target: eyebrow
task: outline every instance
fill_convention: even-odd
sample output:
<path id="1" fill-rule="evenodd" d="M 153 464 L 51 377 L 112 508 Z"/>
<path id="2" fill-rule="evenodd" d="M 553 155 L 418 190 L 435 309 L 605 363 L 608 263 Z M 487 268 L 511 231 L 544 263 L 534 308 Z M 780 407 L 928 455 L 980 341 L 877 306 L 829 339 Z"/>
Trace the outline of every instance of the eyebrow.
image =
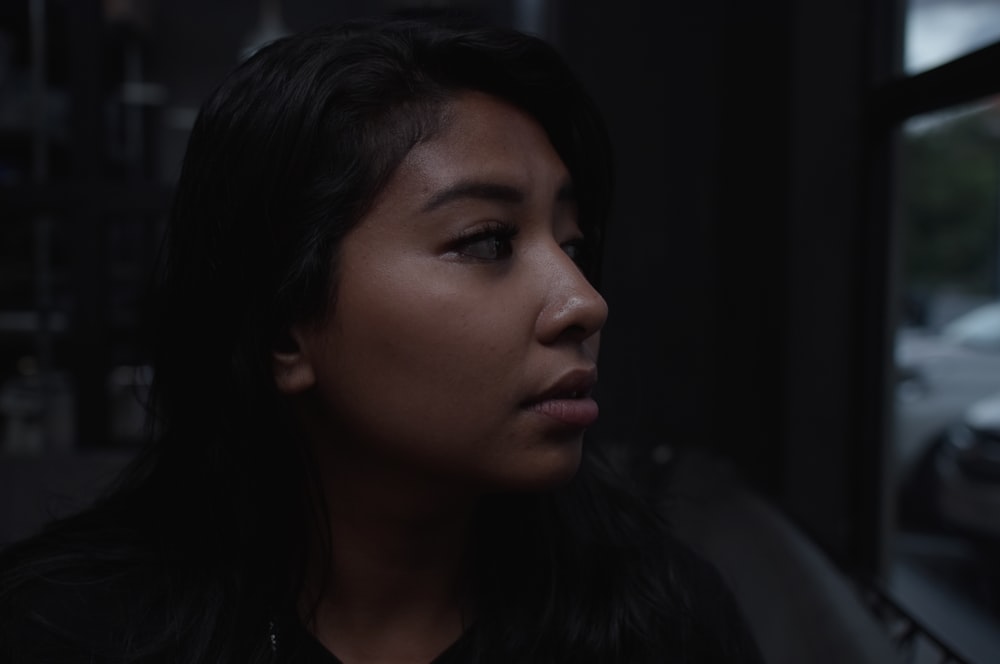
<path id="1" fill-rule="evenodd" d="M 435 193 L 423 207 L 421 212 L 429 212 L 457 200 L 470 199 L 493 201 L 512 204 L 524 203 L 525 197 L 524 191 L 514 186 L 494 182 L 477 180 L 466 180 L 457 183 Z M 575 196 L 571 182 L 567 181 L 558 191 L 556 198 L 560 202 L 570 202 L 575 200 Z"/>

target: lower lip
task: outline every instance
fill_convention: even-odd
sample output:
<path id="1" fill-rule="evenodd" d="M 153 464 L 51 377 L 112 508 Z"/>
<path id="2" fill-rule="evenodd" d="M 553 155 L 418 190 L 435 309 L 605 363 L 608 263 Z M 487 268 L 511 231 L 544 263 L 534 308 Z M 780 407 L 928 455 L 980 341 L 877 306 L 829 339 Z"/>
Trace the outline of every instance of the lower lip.
<path id="1" fill-rule="evenodd" d="M 588 427 L 597 420 L 599 411 L 596 401 L 589 397 L 576 399 L 553 399 L 541 401 L 531 405 L 530 410 L 543 414 L 565 425 L 577 427 Z"/>

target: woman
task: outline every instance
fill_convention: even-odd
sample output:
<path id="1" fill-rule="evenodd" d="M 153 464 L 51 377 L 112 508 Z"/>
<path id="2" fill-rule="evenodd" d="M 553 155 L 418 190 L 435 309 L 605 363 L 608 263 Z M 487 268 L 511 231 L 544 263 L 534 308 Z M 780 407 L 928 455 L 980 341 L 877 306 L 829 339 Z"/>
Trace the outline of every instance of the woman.
<path id="1" fill-rule="evenodd" d="M 277 41 L 236 70 L 205 104 L 192 133 L 169 227 L 155 362 L 155 440 L 104 501 L 3 554 L 1 650 L 13 662 L 592 662 L 596 663 L 757 661 L 730 598 L 711 571 L 670 538 L 653 512 L 613 484 L 582 445 L 584 430 L 598 415 L 594 399 L 598 338 L 608 308 L 594 287 L 601 229 L 610 203 L 609 141 L 593 105 L 551 47 L 510 31 L 390 21 L 356 23 Z"/>

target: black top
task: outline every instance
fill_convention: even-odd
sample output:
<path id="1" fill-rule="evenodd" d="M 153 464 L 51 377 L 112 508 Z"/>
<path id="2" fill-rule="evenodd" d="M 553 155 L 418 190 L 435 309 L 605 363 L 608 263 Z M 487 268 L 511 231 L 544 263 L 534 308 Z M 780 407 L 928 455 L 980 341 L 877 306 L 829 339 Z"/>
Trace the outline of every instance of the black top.
<path id="1" fill-rule="evenodd" d="M 144 630 L 136 624 L 163 625 L 169 608 L 156 598 L 169 597 L 169 591 L 148 577 L 141 580 L 129 572 L 112 581 L 93 584 L 75 579 L 53 577 L 34 583 L 30 593 L 10 598 L 0 606 L 0 664 L 89 664 L 182 663 L 185 656 L 171 653 L 128 654 L 128 641 L 143 641 Z M 246 634 L 246 640 L 269 644 L 266 660 L 271 664 L 344 664 L 321 644 L 295 616 L 269 621 L 268 627 L 257 634 Z M 470 629 L 429 664 L 463 664 L 469 661 L 475 648 L 474 630 Z M 184 644 L 179 644 L 178 652 L 184 652 Z"/>
<path id="2" fill-rule="evenodd" d="M 33 582 L 28 593 L 5 598 L 0 605 L 0 664 L 127 664 L 190 662 L 186 644 L 179 643 L 167 653 L 160 648 L 143 656 L 128 648 L 137 643 L 158 641 L 155 632 L 168 623 L 170 592 L 166 583 L 128 572 L 95 585 L 77 578 L 50 577 Z M 675 652 L 665 653 L 665 661 L 690 664 L 762 664 L 762 659 L 734 602 L 711 567 L 699 561 L 682 566 L 693 598 L 724 597 L 725 601 L 713 605 L 710 600 L 698 609 L 700 624 Z M 326 649 L 296 617 L 264 621 L 259 630 L 242 630 L 240 639 L 262 646 L 256 650 L 265 656 L 254 660 L 275 664 L 345 664 Z M 481 661 L 482 646 L 474 626 L 429 664 L 464 664 Z"/>
<path id="3" fill-rule="evenodd" d="M 276 621 L 272 625 L 269 637 L 277 661 L 283 664 L 345 664 L 324 647 L 297 619 Z M 463 664 L 470 659 L 474 646 L 474 631 L 469 630 L 428 664 Z"/>
<path id="4" fill-rule="evenodd" d="M 501 496 L 497 503 L 484 503 L 475 550 L 482 574 L 476 578 L 477 624 L 431 663 L 526 662 L 588 664 L 759 664 L 761 658 L 732 596 L 714 568 L 671 535 L 650 510 L 639 507 L 631 495 L 604 484 L 570 486 L 578 494 L 536 496 Z M 240 567 L 239 550 L 221 548 L 225 537 L 213 539 L 207 526 L 180 538 L 177 528 L 160 530 L 162 518 L 122 519 L 112 510 L 95 510 L 52 527 L 42 536 L 0 551 L 0 664 L 342 664 L 313 637 L 294 615 L 295 599 L 282 581 L 281 565 Z M 149 500 L 136 511 L 145 516 Z"/>

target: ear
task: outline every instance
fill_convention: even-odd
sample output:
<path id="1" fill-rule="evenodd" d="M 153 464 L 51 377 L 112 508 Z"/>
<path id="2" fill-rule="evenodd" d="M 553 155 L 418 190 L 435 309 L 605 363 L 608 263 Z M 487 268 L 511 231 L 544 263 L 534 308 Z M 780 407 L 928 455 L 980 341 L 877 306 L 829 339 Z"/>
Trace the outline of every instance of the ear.
<path id="1" fill-rule="evenodd" d="M 298 325 L 294 325 L 289 329 L 284 331 L 277 336 L 272 347 L 272 371 L 277 389 L 281 393 L 287 395 L 299 394 L 309 389 L 315 385 L 316 377 L 313 365 L 308 350 L 307 336 L 304 329 Z"/>

